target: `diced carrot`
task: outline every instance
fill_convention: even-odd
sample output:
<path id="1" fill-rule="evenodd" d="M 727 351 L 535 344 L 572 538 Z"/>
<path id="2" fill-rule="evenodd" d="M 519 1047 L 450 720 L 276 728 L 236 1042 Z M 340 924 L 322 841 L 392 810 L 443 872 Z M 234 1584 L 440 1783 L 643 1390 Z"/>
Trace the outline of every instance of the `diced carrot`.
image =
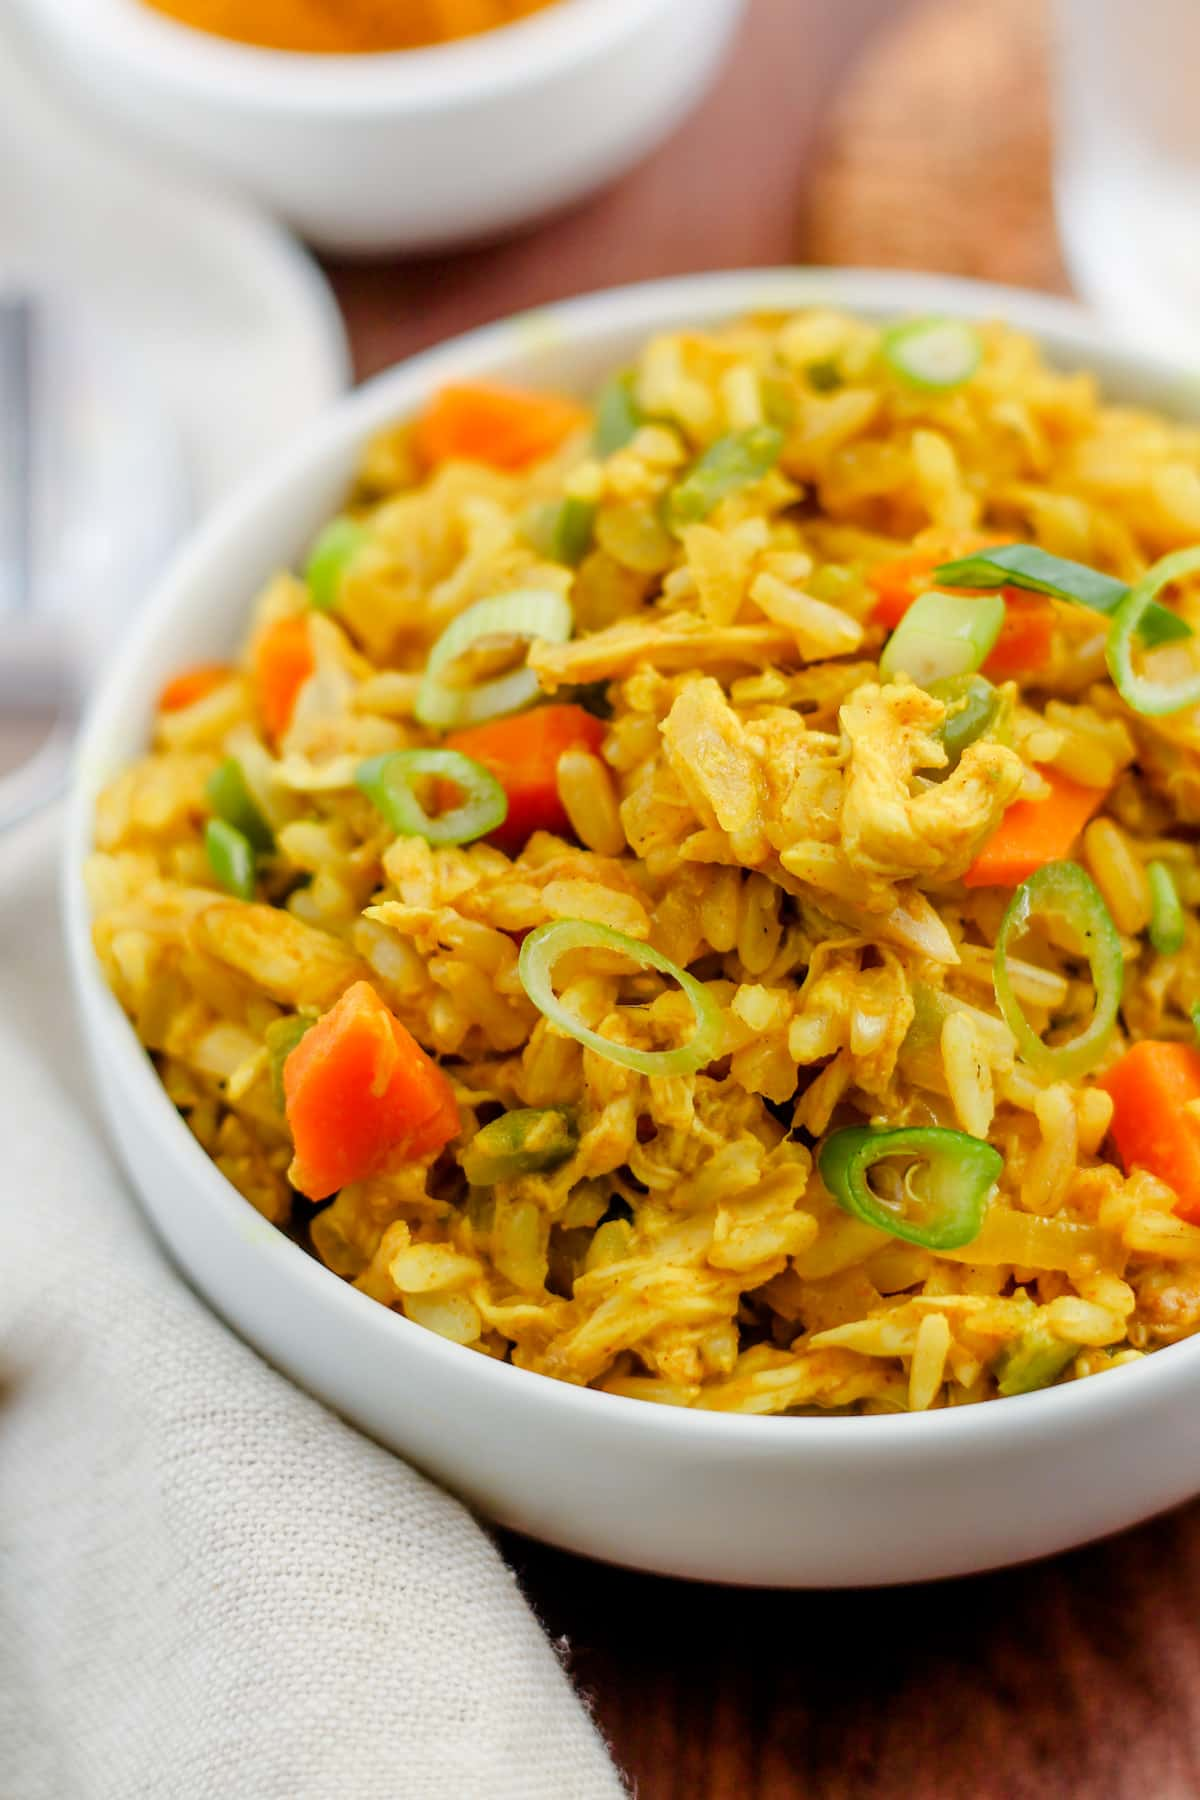
<path id="1" fill-rule="evenodd" d="M 1055 615 L 1053 603 L 1048 598 L 1006 586 L 1003 592 L 1006 610 L 1005 619 L 998 638 L 982 669 L 984 675 L 996 682 L 1035 674 L 1049 662 L 1053 651 Z"/>
<path id="2" fill-rule="evenodd" d="M 1016 887 L 1042 864 L 1068 857 L 1077 836 L 1105 799 L 1106 790 L 1081 785 L 1048 766 L 1038 769 L 1052 790 L 1044 800 L 1016 802 L 1008 808 L 990 839 L 984 844 L 963 878 L 967 887 L 992 886 Z"/>
<path id="3" fill-rule="evenodd" d="M 577 402 L 559 394 L 519 390 L 496 384 L 482 382 L 449 385 L 437 392 L 416 424 L 413 441 L 426 464 L 433 465 L 452 459 L 472 460 L 502 469 L 518 469 L 551 455 L 571 432 L 581 427 L 589 415 Z"/>
<path id="4" fill-rule="evenodd" d="M 308 1030 L 283 1063 L 283 1081 L 287 1116 L 296 1155 L 289 1176 L 298 1191 L 315 1200 L 326 1198 L 347 1184 L 367 1178 L 401 1162 L 421 1159 L 438 1151 L 460 1130 L 460 1118 L 449 1081 L 366 981 L 349 986 L 337 1003 Z"/>
<path id="5" fill-rule="evenodd" d="M 1187 1102 L 1200 1099 L 1200 1050 L 1182 1043 L 1144 1040 L 1134 1045 L 1098 1083 L 1111 1097 L 1115 1105 L 1110 1131 L 1126 1172 L 1139 1165 L 1175 1190 L 1179 1198 L 1178 1215 L 1194 1223 L 1200 1223 L 1200 1126 L 1186 1109 Z"/>
<path id="6" fill-rule="evenodd" d="M 534 831 L 541 829 L 567 836 L 571 828 L 558 793 L 556 779 L 558 763 L 565 750 L 580 747 L 597 752 L 606 732 L 604 723 L 576 704 L 542 706 L 532 711 L 451 733 L 445 741 L 448 747 L 468 755 L 489 769 L 503 785 L 508 799 L 508 815 L 490 840 L 510 854 L 516 854 Z"/>
<path id="7" fill-rule="evenodd" d="M 178 711 L 197 703 L 225 682 L 232 672 L 228 664 L 207 662 L 182 671 L 167 682 L 161 690 L 158 701 L 158 710 L 164 712 Z"/>
<path id="8" fill-rule="evenodd" d="M 890 630 L 896 627 L 917 596 L 933 585 L 933 571 L 943 563 L 1005 541 L 995 536 L 976 534 L 954 536 L 948 533 L 932 543 L 877 564 L 866 571 L 866 580 L 878 596 L 872 614 L 873 620 Z M 938 588 L 948 592 L 972 592 L 976 590 Z"/>
<path id="9" fill-rule="evenodd" d="M 992 680 L 1001 681 L 1034 673 L 1049 662 L 1053 646 L 1054 606 L 1048 598 L 1008 586 L 1002 590 L 1007 613 L 998 639 L 981 671 Z M 877 566 L 867 572 L 867 580 L 879 595 L 872 613 L 873 620 L 892 630 L 898 625 L 919 593 L 930 587 L 933 569 L 946 558 L 945 554 L 922 551 Z M 938 591 L 960 594 L 971 594 L 982 590 L 942 587 Z"/>
<path id="10" fill-rule="evenodd" d="M 253 665 L 255 686 L 260 714 L 269 736 L 276 739 L 287 729 L 298 692 L 314 671 L 315 663 L 306 616 L 298 614 L 278 618 L 261 633 L 254 648 Z"/>
<path id="11" fill-rule="evenodd" d="M 873 619 L 890 630 L 898 625 L 922 588 L 929 585 L 933 569 L 946 559 L 944 552 L 922 550 L 907 553 L 897 558 L 877 564 L 866 572 L 866 580 L 878 596 L 872 614 Z"/>

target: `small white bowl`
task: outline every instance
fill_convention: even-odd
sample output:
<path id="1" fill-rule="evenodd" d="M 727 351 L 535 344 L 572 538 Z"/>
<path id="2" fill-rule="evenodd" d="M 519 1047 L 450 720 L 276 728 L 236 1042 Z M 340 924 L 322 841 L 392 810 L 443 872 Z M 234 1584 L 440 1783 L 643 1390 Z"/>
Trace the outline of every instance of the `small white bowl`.
<path id="1" fill-rule="evenodd" d="M 708 85 L 728 45 L 745 0 L 563 0 L 516 24 L 466 40 L 416 51 L 351 57 L 300 55 L 235 44 L 180 25 L 134 0 L 12 0 L 48 50 L 55 65 L 98 106 L 155 145 L 178 153 L 282 215 L 313 243 L 335 251 L 425 250 L 492 235 L 559 208 L 627 169 L 669 133 Z"/>
<path id="2" fill-rule="evenodd" d="M 1037 335 L 1056 362 L 1095 369 L 1112 396 L 1200 417 L 1200 396 L 1170 366 L 1123 349 L 1070 305 L 1016 291 L 906 274 L 794 270 L 694 277 L 601 294 L 475 332 L 376 379 L 338 409 L 215 518 L 173 567 L 110 674 L 87 726 L 69 812 L 65 889 L 70 961 L 112 1137 L 161 1236 L 194 1283 L 247 1339 L 308 1389 L 505 1525 L 573 1550 L 642 1568 L 727 1582 L 827 1586 L 907 1581 L 1002 1565 L 1058 1550 L 1130 1524 L 1200 1491 L 1200 1338 L 1066 1387 L 978 1406 L 906 1416 L 763 1418 L 688 1411 L 601 1394 L 510 1367 L 440 1339 L 352 1289 L 259 1217 L 217 1170 L 180 1120 L 94 960 L 82 875 L 98 788 L 146 745 L 155 695 L 168 673 L 190 660 L 230 653 L 259 584 L 278 566 L 293 563 L 317 526 L 339 504 L 364 440 L 383 423 L 411 413 L 447 378 L 482 375 L 586 390 L 652 332 L 757 310 L 834 303 L 876 318 L 920 311 L 1005 318 Z"/>

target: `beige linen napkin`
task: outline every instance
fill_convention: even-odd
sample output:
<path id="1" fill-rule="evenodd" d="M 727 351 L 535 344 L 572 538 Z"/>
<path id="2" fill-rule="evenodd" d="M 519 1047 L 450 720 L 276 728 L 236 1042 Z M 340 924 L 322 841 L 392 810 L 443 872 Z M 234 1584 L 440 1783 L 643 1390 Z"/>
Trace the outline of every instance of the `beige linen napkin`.
<path id="1" fill-rule="evenodd" d="M 0 1792 L 9 1800 L 620 1800 L 623 1789 L 601 1742 L 491 1541 L 459 1504 L 292 1386 L 211 1315 L 167 1263 L 142 1223 L 93 1125 L 58 941 L 51 871 L 52 831 L 47 821 L 5 843 L 0 859 L 0 1725 Z"/>

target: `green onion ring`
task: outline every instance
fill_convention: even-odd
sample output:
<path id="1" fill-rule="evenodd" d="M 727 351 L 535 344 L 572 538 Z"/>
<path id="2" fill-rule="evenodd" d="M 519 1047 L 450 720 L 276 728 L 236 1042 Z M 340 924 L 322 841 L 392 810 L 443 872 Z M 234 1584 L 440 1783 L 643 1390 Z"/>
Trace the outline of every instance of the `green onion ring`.
<path id="1" fill-rule="evenodd" d="M 1101 1058 L 1117 1016 L 1123 989 L 1124 961 L 1118 932 L 1096 886 L 1079 864 L 1060 861 L 1042 865 L 1017 888 L 1002 920 L 994 954 L 993 976 L 996 1000 L 1027 1064 L 1038 1074 L 1054 1079 L 1073 1080 L 1090 1070 Z M 1010 940 L 1025 933 L 1035 913 L 1052 912 L 1064 919 L 1081 937 L 1095 989 L 1095 1009 L 1090 1023 L 1075 1038 L 1059 1046 L 1047 1046 L 1029 1024 L 1017 998 L 1006 966 Z"/>
<path id="2" fill-rule="evenodd" d="M 779 428 L 765 423 L 720 437 L 700 455 L 690 469 L 667 493 L 664 510 L 665 524 L 675 532 L 707 518 L 721 500 L 730 494 L 764 479 L 776 465 L 784 447 L 785 435 Z"/>
<path id="3" fill-rule="evenodd" d="M 1148 931 L 1151 944 L 1157 954 L 1168 955 L 1177 953 L 1185 943 L 1186 925 L 1185 916 L 1173 875 L 1166 863 L 1155 859 L 1146 866 L 1146 873 L 1151 895 L 1151 915 Z"/>
<path id="4" fill-rule="evenodd" d="M 355 783 L 399 836 L 420 836 L 432 845 L 452 845 L 470 842 L 496 829 L 507 817 L 508 803 L 504 788 L 491 771 L 463 753 L 445 748 L 415 748 L 382 754 L 363 762 L 355 773 Z M 435 777 L 453 784 L 466 796 L 460 804 L 434 817 L 429 814 L 418 798 L 412 783 L 423 777 Z"/>
<path id="5" fill-rule="evenodd" d="M 647 420 L 635 396 L 636 380 L 635 371 L 627 371 L 611 378 L 600 391 L 594 409 L 593 449 L 600 458 L 607 458 L 628 444 Z"/>
<path id="6" fill-rule="evenodd" d="M 1111 617 L 1130 591 L 1126 583 L 1077 562 L 1052 555 L 1036 546 L 1018 542 L 984 550 L 937 566 L 932 579 L 952 588 L 986 589 L 1007 586 L 1045 595 Z M 1145 610 L 1138 632 L 1144 644 L 1150 646 L 1192 636 L 1191 627 L 1172 610 L 1156 602 Z"/>
<path id="7" fill-rule="evenodd" d="M 852 1127 L 833 1132 L 819 1149 L 818 1166 L 822 1180 L 837 1204 L 859 1221 L 914 1244 L 936 1251 L 962 1247 L 979 1235 L 985 1202 L 1003 1167 L 1003 1157 L 993 1146 L 964 1132 L 937 1127 L 886 1129 Z M 896 1155 L 920 1160 L 928 1170 L 928 1193 L 916 1200 L 906 1177 L 905 1190 L 910 1202 L 924 1210 L 928 1217 L 912 1217 L 879 1196 L 870 1186 L 868 1176 L 873 1164 Z"/>
<path id="8" fill-rule="evenodd" d="M 524 665 L 472 687 L 456 688 L 444 681 L 440 674 L 482 637 L 510 636 L 534 641 L 567 642 L 575 624 L 569 602 L 554 590 L 533 588 L 517 590 L 479 601 L 452 620 L 431 649 L 413 710 L 420 723 L 440 730 L 476 724 L 520 710 L 537 698 L 540 690 L 536 674 Z"/>
<path id="9" fill-rule="evenodd" d="M 530 545 L 548 560 L 573 567 L 578 565 L 591 548 L 597 507 L 594 502 L 570 495 L 560 500 L 534 504 L 521 520 L 521 533 Z"/>
<path id="10" fill-rule="evenodd" d="M 928 391 L 944 391 L 961 385 L 974 374 L 982 358 L 983 346 L 978 330 L 965 321 L 953 318 L 931 317 L 908 321 L 892 327 L 884 333 L 881 343 L 882 356 L 889 368 L 909 386 Z"/>
<path id="11" fill-rule="evenodd" d="M 702 983 L 647 944 L 605 926 L 585 921 L 567 919 L 550 922 L 531 931 L 522 944 L 517 968 L 526 993 L 541 1012 L 562 1031 L 609 1060 L 648 1076 L 669 1076 L 694 1073 L 716 1058 L 723 1035 L 723 1021 L 719 1006 Z M 671 1051 L 651 1052 L 620 1044 L 591 1029 L 570 1012 L 552 991 L 553 970 L 561 957 L 576 950 L 614 950 L 677 981 L 693 1007 L 697 1028 L 690 1042 Z"/>
<path id="12" fill-rule="evenodd" d="M 271 854 L 275 847 L 274 835 L 269 824 L 250 793 L 241 764 L 235 757 L 228 757 L 213 772 L 206 784 L 206 796 L 216 818 L 223 820 L 247 838 L 256 852 L 265 855 Z"/>
<path id="13" fill-rule="evenodd" d="M 1133 670 L 1134 639 L 1140 634 L 1147 614 L 1157 603 L 1157 594 L 1169 583 L 1200 571 L 1200 545 L 1165 555 L 1136 583 L 1114 611 L 1105 654 L 1111 679 L 1125 701 L 1134 711 L 1146 716 L 1162 716 L 1200 703 L 1200 671 L 1184 682 L 1161 682 Z"/>
<path id="14" fill-rule="evenodd" d="M 240 899 L 250 901 L 254 899 L 256 888 L 256 860 L 254 848 L 247 835 L 222 818 L 209 818 L 205 828 L 205 848 L 210 867 L 219 884 L 228 892 Z"/>
<path id="15" fill-rule="evenodd" d="M 982 675 L 973 673 L 932 681 L 927 690 L 947 707 L 946 716 L 937 733 L 946 751 L 948 760 L 946 769 L 932 772 L 930 778 L 936 781 L 950 774 L 958 765 L 965 750 L 980 739 L 996 722 L 1001 710 L 1001 698 L 996 688 Z"/>
<path id="16" fill-rule="evenodd" d="M 507 1112 L 481 1128 L 460 1155 L 460 1165 L 469 1184 L 480 1188 L 555 1168 L 572 1156 L 578 1144 L 578 1130 L 572 1113 L 564 1108 L 525 1108 Z"/>
<path id="17" fill-rule="evenodd" d="M 335 611 L 341 580 L 348 566 L 368 538 L 367 530 L 359 521 L 343 516 L 334 519 L 324 528 L 313 545 L 305 570 L 305 576 L 311 606 L 316 610 L 330 612 Z"/>
<path id="18" fill-rule="evenodd" d="M 1014 1343 L 1007 1346 L 993 1366 L 999 1395 L 1009 1396 L 1038 1390 L 1049 1385 L 1059 1377 L 1079 1353 L 1081 1346 L 1076 1343 L 1068 1343 L 1059 1338 L 1041 1321 L 1035 1320 Z"/>
<path id="19" fill-rule="evenodd" d="M 919 687 L 979 670 L 994 646 L 1005 621 L 1005 603 L 999 594 L 989 593 L 967 596 L 932 591 L 921 594 L 909 607 L 889 639 L 879 660 L 880 674 L 888 680 L 903 672 Z"/>
<path id="20" fill-rule="evenodd" d="M 279 1112 L 285 1112 L 284 1065 L 292 1052 L 320 1015 L 313 1009 L 305 1012 L 284 1015 L 267 1026 L 263 1039 L 267 1050 L 272 1094 Z"/>

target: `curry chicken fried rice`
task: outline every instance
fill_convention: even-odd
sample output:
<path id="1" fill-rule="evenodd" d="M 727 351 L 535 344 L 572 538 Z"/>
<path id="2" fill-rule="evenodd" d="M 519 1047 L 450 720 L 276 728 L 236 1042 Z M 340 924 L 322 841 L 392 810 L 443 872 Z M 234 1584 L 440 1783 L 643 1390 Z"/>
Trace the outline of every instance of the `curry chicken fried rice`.
<path id="1" fill-rule="evenodd" d="M 211 1158 L 254 1207 L 367 1295 L 458 1344 L 568 1382 L 673 1405 L 746 1413 L 918 1411 L 1013 1395 L 1125 1364 L 1200 1327 L 1200 862 L 1200 429 L 1103 403 L 1090 376 L 1046 367 L 1032 341 L 1004 326 L 926 317 L 884 329 L 826 309 L 656 337 L 586 405 L 569 396 L 462 383 L 370 444 L 343 513 L 320 534 L 303 577 L 281 572 L 259 597 L 236 662 L 183 670 L 160 695 L 151 750 L 103 792 L 89 874 L 98 956 L 174 1104 Z"/>

